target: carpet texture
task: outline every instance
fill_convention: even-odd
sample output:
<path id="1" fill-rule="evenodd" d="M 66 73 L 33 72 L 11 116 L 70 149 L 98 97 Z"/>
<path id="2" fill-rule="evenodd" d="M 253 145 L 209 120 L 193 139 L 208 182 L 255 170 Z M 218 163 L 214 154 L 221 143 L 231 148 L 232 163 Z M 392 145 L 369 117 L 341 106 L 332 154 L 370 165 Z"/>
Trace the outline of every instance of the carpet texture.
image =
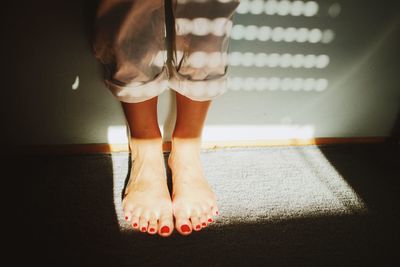
<path id="1" fill-rule="evenodd" d="M 29 229 L 21 229 L 28 246 L 26 252 L 30 260 L 45 265 L 161 266 L 166 264 L 173 266 L 338 266 L 367 266 L 390 264 L 395 260 L 396 245 L 399 241 L 397 222 L 399 218 L 399 201 L 400 154 L 398 145 L 342 145 L 338 146 L 319 146 L 221 149 L 202 152 L 202 160 L 206 175 L 217 195 L 221 214 L 218 220 L 209 228 L 184 238 L 176 233 L 167 239 L 133 232 L 121 217 L 121 198 L 129 169 L 129 154 L 123 153 L 71 156 L 53 156 L 21 157 L 15 161 L 24 163 L 20 170 L 23 194 L 27 196 L 24 209 L 24 216 L 30 218 Z"/>

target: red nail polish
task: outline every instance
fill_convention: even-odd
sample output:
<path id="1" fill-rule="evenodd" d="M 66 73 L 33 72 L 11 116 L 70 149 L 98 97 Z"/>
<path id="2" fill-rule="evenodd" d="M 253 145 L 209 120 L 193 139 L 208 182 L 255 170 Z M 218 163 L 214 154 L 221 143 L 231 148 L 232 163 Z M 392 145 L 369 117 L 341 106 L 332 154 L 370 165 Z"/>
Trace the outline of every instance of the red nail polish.
<path id="1" fill-rule="evenodd" d="M 170 228 L 167 226 L 163 226 L 161 229 L 161 233 L 169 233 L 170 232 Z"/>
<path id="2" fill-rule="evenodd" d="M 202 226 L 206 226 L 206 223 L 202 223 Z"/>
<path id="3" fill-rule="evenodd" d="M 212 222 L 214 221 L 210 218 L 209 217 L 208 222 Z"/>
<path id="4" fill-rule="evenodd" d="M 128 219 L 128 216 L 125 216 L 125 220 L 128 221 L 129 217 Z"/>
<path id="5" fill-rule="evenodd" d="M 150 228 L 149 231 L 151 232 L 155 232 L 155 229 L 154 228 Z"/>
<path id="6" fill-rule="evenodd" d="M 142 227 L 141 230 L 143 232 L 147 231 L 146 230 L 146 227 Z"/>
<path id="7" fill-rule="evenodd" d="M 138 225 L 139 224 L 135 223 L 134 222 L 133 227 L 137 227 Z"/>
<path id="8" fill-rule="evenodd" d="M 187 225 L 185 224 L 181 226 L 181 231 L 184 232 L 190 232 L 190 227 Z"/>
<path id="9" fill-rule="evenodd" d="M 196 229 L 200 229 L 201 227 L 202 226 L 198 225 L 197 224 Z"/>

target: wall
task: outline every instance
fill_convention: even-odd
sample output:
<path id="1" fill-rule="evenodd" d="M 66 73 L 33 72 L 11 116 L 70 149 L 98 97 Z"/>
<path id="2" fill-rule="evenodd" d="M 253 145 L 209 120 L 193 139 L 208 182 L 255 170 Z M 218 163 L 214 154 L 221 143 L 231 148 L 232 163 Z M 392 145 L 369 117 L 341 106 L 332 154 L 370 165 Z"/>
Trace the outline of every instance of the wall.
<path id="1" fill-rule="evenodd" d="M 210 111 L 204 135 L 205 141 L 260 140 L 282 138 L 389 136 L 393 129 L 399 110 L 400 90 L 398 82 L 400 10 L 398 1 L 379 2 L 370 0 L 338 1 L 316 1 L 319 11 L 313 16 L 301 16 L 283 15 L 288 12 L 312 15 L 314 6 L 310 4 L 308 9 L 298 9 L 297 2 L 288 6 L 282 1 L 274 13 L 274 2 L 269 1 L 268 12 L 259 14 L 260 8 L 265 6 L 266 0 L 247 1 L 243 0 L 234 18 L 231 46 L 230 89 L 225 95 L 215 100 Z M 7 68 L 3 91 L 3 140 L 9 144 L 26 144 L 30 145 L 123 142 L 123 132 L 124 118 L 119 104 L 105 87 L 101 77 L 101 68 L 90 53 L 90 41 L 91 23 L 96 1 L 42 1 L 19 6 L 15 3 L 7 7 L 5 19 L 6 30 L 3 40 L 6 47 L 3 51 Z M 159 117 L 162 124 L 166 121 L 166 138 L 173 122 L 173 111 L 169 106 L 173 100 L 171 91 L 160 96 Z M 300 55 L 313 55 L 302 59 Z"/>

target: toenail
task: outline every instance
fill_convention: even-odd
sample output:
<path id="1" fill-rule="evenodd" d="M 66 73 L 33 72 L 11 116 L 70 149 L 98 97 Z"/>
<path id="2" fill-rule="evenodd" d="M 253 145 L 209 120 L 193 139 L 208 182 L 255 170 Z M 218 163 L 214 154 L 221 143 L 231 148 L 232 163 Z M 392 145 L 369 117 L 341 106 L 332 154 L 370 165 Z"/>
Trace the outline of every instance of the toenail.
<path id="1" fill-rule="evenodd" d="M 190 227 L 189 226 L 185 224 L 186 225 L 182 225 L 181 227 L 181 231 L 184 232 L 190 232 Z"/>
<path id="2" fill-rule="evenodd" d="M 155 229 L 154 228 L 150 228 L 149 231 L 151 232 L 155 232 Z"/>
<path id="3" fill-rule="evenodd" d="M 167 226 L 163 226 L 161 229 L 161 233 L 169 233 L 170 231 L 169 227 Z"/>
<path id="4" fill-rule="evenodd" d="M 125 216 L 125 220 L 128 221 L 129 217 L 128 219 L 128 216 Z"/>
<path id="5" fill-rule="evenodd" d="M 209 217 L 208 222 L 212 222 L 214 221 L 210 218 Z"/>
<path id="6" fill-rule="evenodd" d="M 198 225 L 197 224 L 196 229 L 200 229 L 201 227 L 202 226 Z"/>
<path id="7" fill-rule="evenodd" d="M 134 222 L 133 227 L 137 227 L 138 225 L 139 224 L 135 223 Z"/>
<path id="8" fill-rule="evenodd" d="M 146 227 L 142 227 L 141 230 L 141 231 L 145 232 L 146 231 Z"/>
<path id="9" fill-rule="evenodd" d="M 202 226 L 206 226 L 206 223 L 202 223 Z"/>

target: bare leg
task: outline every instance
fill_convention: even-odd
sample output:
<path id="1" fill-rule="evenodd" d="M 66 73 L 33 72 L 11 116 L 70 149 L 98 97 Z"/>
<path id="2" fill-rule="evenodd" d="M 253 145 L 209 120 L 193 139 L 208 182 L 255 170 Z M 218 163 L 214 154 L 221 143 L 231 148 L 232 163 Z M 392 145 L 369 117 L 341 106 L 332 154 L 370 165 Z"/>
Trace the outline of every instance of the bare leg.
<path id="1" fill-rule="evenodd" d="M 175 227 L 181 234 L 185 235 L 190 234 L 193 230 L 197 231 L 205 227 L 213 221 L 212 216 L 218 214 L 218 210 L 215 196 L 203 175 L 200 159 L 201 135 L 204 124 L 211 101 L 194 101 L 176 92 L 177 104 L 177 118 L 172 140 L 172 149 L 168 162 L 173 174 L 173 197 L 172 197 L 175 220 Z"/>
<path id="2" fill-rule="evenodd" d="M 150 234 L 154 234 L 158 232 L 161 236 L 169 236 L 173 231 L 172 205 L 167 185 L 162 148 L 162 140 L 157 118 L 157 97 L 138 103 L 122 103 L 125 115 L 131 132 L 130 141 L 130 146 L 133 162 L 129 182 L 126 189 L 123 204 L 124 215 L 126 220 L 131 223 L 133 228 Z"/>
<path id="3" fill-rule="evenodd" d="M 131 134 L 132 137 L 140 139 L 161 139 L 161 134 L 158 123 L 157 116 L 157 104 L 158 96 L 144 102 L 136 103 L 127 103 L 121 102 L 125 115 L 127 122 L 128 122 Z"/>

